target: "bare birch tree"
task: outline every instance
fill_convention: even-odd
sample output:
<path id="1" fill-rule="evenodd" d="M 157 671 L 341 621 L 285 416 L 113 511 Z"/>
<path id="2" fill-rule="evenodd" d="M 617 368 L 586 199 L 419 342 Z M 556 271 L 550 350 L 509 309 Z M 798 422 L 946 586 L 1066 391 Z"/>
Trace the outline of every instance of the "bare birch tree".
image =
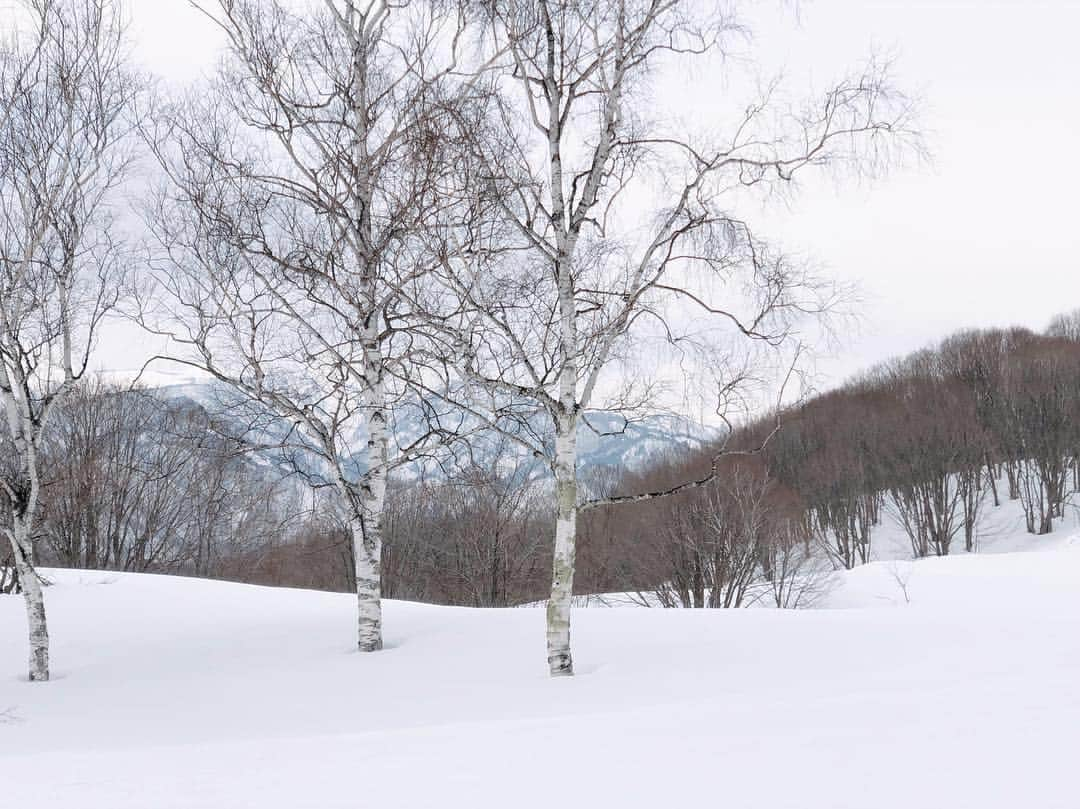
<path id="1" fill-rule="evenodd" d="M 723 398 L 738 397 L 759 370 L 745 353 L 754 343 L 782 353 L 799 343 L 799 320 L 829 310 L 836 290 L 769 245 L 733 207 L 746 199 L 745 191 L 781 191 L 807 168 L 879 169 L 916 138 L 910 127 L 911 103 L 893 88 L 886 67 L 873 63 L 803 104 L 786 102 L 777 85 L 770 85 L 724 133 L 694 138 L 649 116 L 657 101 L 648 88 L 651 74 L 685 68 L 684 60 L 718 60 L 738 22 L 718 5 L 669 0 L 517 1 L 483 4 L 485 56 L 507 53 L 496 72 L 485 127 L 461 127 L 457 135 L 470 146 L 475 185 L 490 213 L 481 224 L 447 226 L 442 276 L 459 313 L 453 348 L 455 362 L 444 373 L 472 384 L 471 410 L 549 461 L 556 483 L 558 505 L 551 592 L 547 612 L 547 653 L 551 675 L 571 675 L 570 626 L 578 512 L 584 508 L 666 494 L 657 492 L 614 498 L 588 498 L 579 487 L 576 467 L 578 428 L 590 429 L 588 408 L 636 412 L 649 401 L 655 385 L 642 375 L 628 384 L 616 383 L 614 369 L 644 352 L 665 350 L 680 374 L 708 372 L 722 344 L 734 360 L 716 382 Z"/>
<path id="2" fill-rule="evenodd" d="M 0 483 L 7 521 L 2 527 L 10 542 L 27 609 L 30 643 L 30 680 L 49 679 L 49 641 L 41 582 L 34 568 L 34 531 L 42 482 L 41 445 L 50 413 L 85 373 L 95 334 L 106 313 L 116 304 L 125 259 L 113 222 L 115 214 L 113 194 L 130 163 L 131 110 L 140 84 L 124 64 L 124 40 L 120 9 L 112 0 L 30 0 L 23 5 L 30 29 L 4 43 L 0 52 L 0 396 L 13 459 Z"/>
<path id="3" fill-rule="evenodd" d="M 166 311 L 142 320 L 175 340 L 175 358 L 195 365 L 290 427 L 277 440 L 312 486 L 333 488 L 345 504 L 353 543 L 359 616 L 358 647 L 365 652 L 382 648 L 380 565 L 388 474 L 449 431 L 431 407 L 406 397 L 410 352 L 415 339 L 404 292 L 424 283 L 424 265 L 417 257 L 417 233 L 440 205 L 439 177 L 447 169 L 439 123 L 446 106 L 441 90 L 453 68 L 465 17 L 455 4 L 336 0 L 302 3 L 219 0 L 192 4 L 210 17 L 228 37 L 228 56 L 215 82 L 168 109 L 151 139 L 170 180 L 150 219 L 166 255 L 155 280 Z M 416 405 L 408 438 L 394 428 L 411 400 Z"/>

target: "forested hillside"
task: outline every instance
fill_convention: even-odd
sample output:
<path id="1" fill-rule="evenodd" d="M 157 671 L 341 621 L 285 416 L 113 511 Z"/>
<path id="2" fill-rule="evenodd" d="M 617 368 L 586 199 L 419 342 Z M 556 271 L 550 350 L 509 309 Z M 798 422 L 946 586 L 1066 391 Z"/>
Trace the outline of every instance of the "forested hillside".
<path id="1" fill-rule="evenodd" d="M 659 456 L 651 447 L 664 445 L 661 426 L 598 439 L 584 473 L 590 489 L 607 494 L 655 489 L 704 477 L 717 462 L 717 480 L 666 498 L 586 511 L 582 518 L 579 593 L 630 592 L 666 606 L 730 607 L 763 602 L 790 607 L 806 605 L 819 593 L 823 573 L 895 554 L 895 548 L 876 554 L 875 539 L 884 518 L 904 529 L 911 558 L 978 550 L 980 519 L 1001 503 L 1016 501 L 1031 535 L 1045 534 L 1064 518 L 1080 475 L 1080 316 L 1060 317 L 1044 335 L 1017 329 L 959 333 L 934 349 L 885 364 L 856 380 L 698 449 L 674 436 L 678 451 Z M 43 449 L 53 475 L 45 482 L 37 549 L 43 563 L 63 567 L 173 573 L 340 590 L 353 588 L 349 533 L 334 499 L 309 490 L 302 476 L 238 434 L 235 420 L 223 425 L 210 404 L 183 397 L 93 383 L 81 386 L 56 414 Z M 462 453 L 435 474 L 392 481 L 382 586 L 387 597 L 476 606 L 505 606 L 542 599 L 549 574 L 553 488 L 535 464 L 509 441 L 486 441 L 484 455 Z M 14 582 L 9 564 L 0 575 L 8 589 Z"/>
<path id="2" fill-rule="evenodd" d="M 1080 315 L 1058 317 L 1043 335 L 1020 329 L 961 332 L 930 349 L 885 364 L 838 388 L 737 432 L 724 447 L 681 458 L 621 480 L 616 488 L 633 492 L 643 485 L 664 486 L 704 476 L 715 462 L 724 472 L 715 484 L 680 493 L 665 500 L 630 504 L 619 514 L 590 514 L 584 533 L 592 540 L 585 550 L 593 590 L 654 590 L 662 603 L 687 606 L 732 606 L 744 603 L 752 583 L 768 582 L 780 605 L 799 600 L 825 557 L 834 568 L 852 568 L 876 558 L 874 539 L 886 515 L 904 530 L 912 558 L 978 550 L 979 522 L 988 510 L 1014 500 L 1022 511 L 1028 534 L 1048 534 L 1066 515 L 1072 496 L 1080 486 Z"/>

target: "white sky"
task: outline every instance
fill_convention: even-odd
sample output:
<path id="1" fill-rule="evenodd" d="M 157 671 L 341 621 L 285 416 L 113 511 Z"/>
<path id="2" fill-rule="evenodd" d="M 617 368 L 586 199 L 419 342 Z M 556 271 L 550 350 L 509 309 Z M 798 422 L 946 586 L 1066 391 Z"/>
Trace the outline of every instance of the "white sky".
<path id="1" fill-rule="evenodd" d="M 754 49 L 768 72 L 783 67 L 793 88 L 821 86 L 845 68 L 855 66 L 874 49 L 895 53 L 901 85 L 925 97 L 924 123 L 934 155 L 932 165 L 912 167 L 874 184 L 835 186 L 831 181 L 808 185 L 787 209 L 757 212 L 787 247 L 810 255 L 835 278 L 859 283 L 862 295 L 859 332 L 846 336 L 843 352 L 821 364 L 826 386 L 878 361 L 927 345 L 959 328 L 1019 324 L 1041 329 L 1054 313 L 1080 307 L 1080 237 L 1074 195 L 1080 187 L 1080 163 L 1073 152 L 1080 140 L 1080 59 L 1080 2 L 1052 2 L 804 0 L 800 3 L 762 0 L 745 4 L 756 36 Z M 130 0 L 136 53 L 144 65 L 173 83 L 189 82 L 211 66 L 221 37 L 183 0 Z M 100 366 L 113 369 L 138 367 L 149 343 L 126 332 L 107 335 L 100 347 Z M 704 102 L 711 93 L 731 89 L 714 77 L 688 77 Z"/>
<path id="2" fill-rule="evenodd" d="M 1080 27 L 1080 3 L 970 0 L 966 2 L 865 2 L 820 0 L 802 5 L 802 27 L 781 38 L 791 58 L 814 64 L 823 59 L 852 63 L 873 44 L 896 52 L 903 85 L 919 90 L 927 101 L 924 118 L 934 156 L 932 166 L 895 175 L 871 189 L 847 188 L 803 195 L 781 225 L 785 237 L 810 249 L 836 277 L 859 282 L 864 293 L 863 326 L 842 355 L 826 365 L 835 379 L 889 356 L 919 348 L 959 328 L 1019 324 L 1041 329 L 1056 312 L 1080 307 L 1080 229 L 1077 225 L 1075 194 L 1080 182 L 1080 164 L 1072 154 L 1080 138 L 1080 52 L 1075 39 Z"/>

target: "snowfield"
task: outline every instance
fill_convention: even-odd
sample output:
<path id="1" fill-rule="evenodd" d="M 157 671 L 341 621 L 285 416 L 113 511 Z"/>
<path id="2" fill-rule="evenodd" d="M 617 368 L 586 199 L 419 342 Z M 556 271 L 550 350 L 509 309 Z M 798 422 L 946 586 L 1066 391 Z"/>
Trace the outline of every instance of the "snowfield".
<path id="1" fill-rule="evenodd" d="M 55 585 L 47 589 L 55 679 L 46 685 L 26 682 L 22 598 L 0 596 L 0 791 L 4 806 L 85 808 L 276 807 L 627 807 L 702 806 L 813 809 L 1080 807 L 1074 772 L 1080 730 L 1080 541 L 1058 536 L 1041 541 L 1049 550 L 955 557 L 908 563 L 878 562 L 844 575 L 824 608 L 803 611 L 582 609 L 575 611 L 576 678 L 550 681 L 545 670 L 542 609 L 472 610 L 387 602 L 387 650 L 369 656 L 353 652 L 355 601 L 343 595 L 144 575 L 48 570 Z"/>

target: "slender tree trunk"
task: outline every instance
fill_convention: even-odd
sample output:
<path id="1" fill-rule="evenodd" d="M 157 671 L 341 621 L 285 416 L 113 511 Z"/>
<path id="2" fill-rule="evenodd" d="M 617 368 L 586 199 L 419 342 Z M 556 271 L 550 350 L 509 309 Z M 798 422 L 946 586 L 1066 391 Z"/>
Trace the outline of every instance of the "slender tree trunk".
<path id="1" fill-rule="evenodd" d="M 997 475 L 994 465 L 987 454 L 985 458 L 986 473 L 992 494 L 995 507 L 1000 507 L 1000 502 L 996 479 Z"/>
<path id="2" fill-rule="evenodd" d="M 25 413 L 20 412 L 20 404 L 11 392 L 12 385 L 7 368 L 0 362 L 0 383 L 6 390 L 3 400 L 16 458 L 20 465 L 18 476 L 25 499 L 21 497 L 11 505 L 11 528 L 6 531 L 12 546 L 15 567 L 23 594 L 27 613 L 29 646 L 29 680 L 46 682 L 49 678 L 49 642 L 43 593 L 40 580 L 35 572 L 32 538 L 32 522 L 38 505 L 39 483 L 37 468 L 36 446 L 30 437 L 33 433 L 33 423 Z"/>
<path id="3" fill-rule="evenodd" d="M 1019 488 L 1017 464 L 1013 461 L 1007 461 L 1006 468 L 1008 484 L 1008 496 L 1010 500 L 1015 500 L 1020 497 Z"/>
<path id="4" fill-rule="evenodd" d="M 570 614 L 575 566 L 577 513 L 576 446 L 576 418 L 572 415 L 562 415 L 558 421 L 556 437 L 556 475 L 557 517 L 553 560 L 551 592 L 547 608 L 547 647 L 549 668 L 551 676 L 568 676 L 573 674 L 570 640 Z"/>
<path id="5" fill-rule="evenodd" d="M 368 470 L 361 483 L 359 497 L 349 497 L 354 504 L 353 536 L 358 607 L 358 649 L 366 652 L 377 651 L 383 648 L 381 601 L 381 562 L 389 444 L 389 430 L 386 413 L 382 371 L 382 359 L 375 326 L 375 317 L 373 313 L 364 333 L 365 379 L 369 386 L 367 398 L 369 408 L 367 454 Z"/>
<path id="6" fill-rule="evenodd" d="M 499 586 L 501 562 L 500 553 L 500 538 L 497 530 L 494 535 L 491 553 L 489 607 L 503 606 L 500 602 L 499 595 L 500 591 Z"/>
<path id="7" fill-rule="evenodd" d="M 358 610 L 358 647 L 361 652 L 379 651 L 383 647 L 381 600 L 381 550 L 382 518 L 381 509 L 378 515 L 370 514 L 365 521 L 355 516 L 351 526 L 354 554 L 356 587 Z"/>
<path id="8" fill-rule="evenodd" d="M 371 155 L 368 148 L 369 127 L 367 86 L 369 63 L 368 17 L 350 2 L 345 13 L 352 44 L 352 150 L 355 163 L 351 201 L 355 243 L 354 249 L 360 272 L 359 297 L 367 311 L 362 331 L 368 431 L 367 452 L 368 470 L 364 478 L 358 504 L 352 497 L 356 514 L 352 528 L 358 608 L 358 649 L 367 652 L 382 650 L 381 562 L 388 453 L 388 428 L 384 398 L 383 361 L 380 342 L 376 284 L 380 270 L 373 248 Z"/>
<path id="9" fill-rule="evenodd" d="M 49 639 L 44 602 L 43 588 L 34 568 L 29 537 L 29 527 L 23 519 L 17 517 L 11 535 L 15 565 L 23 594 L 27 615 L 29 643 L 29 680 L 34 681 L 49 681 Z"/>
<path id="10" fill-rule="evenodd" d="M 704 608 L 705 604 L 705 580 L 699 563 L 695 561 L 694 565 L 695 569 L 692 575 L 692 603 L 684 605 L 699 609 Z"/>

